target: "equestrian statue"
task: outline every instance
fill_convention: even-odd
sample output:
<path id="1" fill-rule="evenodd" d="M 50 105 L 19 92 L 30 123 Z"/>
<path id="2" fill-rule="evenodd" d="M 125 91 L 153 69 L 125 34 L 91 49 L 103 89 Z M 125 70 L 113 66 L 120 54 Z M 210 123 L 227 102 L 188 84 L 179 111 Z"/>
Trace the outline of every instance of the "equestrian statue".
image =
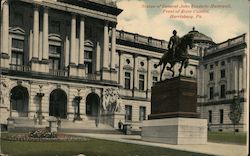
<path id="1" fill-rule="evenodd" d="M 183 66 L 185 69 L 188 65 L 188 60 L 190 56 L 189 57 L 188 50 L 187 52 L 188 46 L 191 50 L 193 47 L 193 35 L 191 34 L 187 34 L 184 36 L 180 38 L 177 36 L 177 32 L 175 29 L 173 32 L 173 36 L 171 37 L 169 42 L 168 45 L 168 51 L 164 53 L 157 66 L 156 64 L 156 68 L 157 67 L 163 64 L 163 68 L 162 68 L 160 77 L 160 81 L 162 81 L 162 76 L 166 66 L 169 62 L 170 66 L 171 67 L 167 67 L 167 71 L 168 70 L 172 72 L 172 77 L 174 77 L 175 73 L 173 69 L 173 68 L 176 64 L 177 63 L 181 63 L 181 67 L 179 69 L 179 76 L 180 76 Z"/>

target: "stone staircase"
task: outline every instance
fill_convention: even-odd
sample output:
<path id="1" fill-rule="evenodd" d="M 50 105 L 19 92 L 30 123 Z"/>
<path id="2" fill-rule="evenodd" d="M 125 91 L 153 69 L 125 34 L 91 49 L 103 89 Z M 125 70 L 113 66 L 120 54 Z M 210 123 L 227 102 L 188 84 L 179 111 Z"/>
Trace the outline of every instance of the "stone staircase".
<path id="1" fill-rule="evenodd" d="M 59 133 L 60 132 L 71 133 L 91 133 L 110 134 L 124 134 L 120 131 L 115 129 L 109 125 L 101 123 L 98 123 L 97 125 L 95 118 L 91 118 L 80 121 L 76 121 L 74 123 L 72 120 L 62 119 L 61 120 L 61 124 L 58 128 Z M 38 125 L 38 120 L 36 124 L 35 125 L 35 121 L 26 117 L 13 117 L 13 123 L 8 125 L 8 130 L 12 132 L 29 132 L 38 128 L 42 128 L 49 127 L 49 123 L 47 120 L 43 120 L 42 125 Z"/>
<path id="2" fill-rule="evenodd" d="M 89 120 L 75 121 L 75 122 L 67 120 L 61 120 L 61 127 L 60 125 L 59 130 L 60 132 L 75 133 L 92 133 L 109 134 L 121 134 L 123 133 L 115 129 L 109 125 L 101 123 L 96 124 L 96 120 L 92 119 L 87 119 Z"/>

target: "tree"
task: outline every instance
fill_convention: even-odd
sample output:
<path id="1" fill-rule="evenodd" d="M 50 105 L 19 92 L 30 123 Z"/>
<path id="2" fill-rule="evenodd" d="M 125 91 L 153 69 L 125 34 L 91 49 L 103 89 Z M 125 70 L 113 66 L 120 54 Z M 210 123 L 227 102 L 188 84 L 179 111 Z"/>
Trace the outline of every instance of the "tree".
<path id="1" fill-rule="evenodd" d="M 234 132 L 235 134 L 235 129 L 236 125 L 238 125 L 240 121 L 242 113 L 241 105 L 240 104 L 240 100 L 239 96 L 235 96 L 231 104 L 230 105 L 230 110 L 229 114 L 228 114 L 231 121 L 234 126 Z"/>

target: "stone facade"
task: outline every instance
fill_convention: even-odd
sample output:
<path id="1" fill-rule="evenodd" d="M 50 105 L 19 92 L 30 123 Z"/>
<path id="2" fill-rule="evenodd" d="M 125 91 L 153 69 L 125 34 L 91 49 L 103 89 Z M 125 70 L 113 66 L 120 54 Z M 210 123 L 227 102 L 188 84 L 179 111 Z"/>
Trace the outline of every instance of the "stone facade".
<path id="1" fill-rule="evenodd" d="M 230 106 L 235 96 L 240 98 L 242 111 L 243 113 L 240 122 L 240 124 L 235 128 L 239 131 L 247 131 L 247 112 L 248 108 L 247 95 L 247 42 L 248 37 L 244 34 L 210 47 L 206 49 L 200 62 L 199 69 L 199 73 L 200 73 L 198 81 L 199 82 L 198 91 L 198 101 L 199 105 L 198 109 L 201 113 L 201 117 L 208 119 L 209 129 L 213 131 L 233 131 L 233 126 L 229 118 L 228 114 L 230 110 Z"/>
<path id="2" fill-rule="evenodd" d="M 33 0 L 35 1 L 23 0 L 1 0 L 1 40 L 0 44 L 1 52 L 1 102 L 0 109 L 1 115 L 0 124 L 7 124 L 7 119 L 10 118 L 32 120 L 38 118 L 43 123 L 47 121 L 51 115 L 68 122 L 82 122 L 92 120 L 117 128 L 119 120 L 125 123 L 133 124 L 140 127 L 142 120 L 146 120 L 151 110 L 151 88 L 154 82 L 158 81 L 161 67 L 155 68 L 153 65 L 158 63 L 164 51 L 166 51 L 167 45 L 166 41 L 127 32 L 120 30 L 116 30 L 117 20 L 117 16 L 123 11 L 118 8 L 114 2 L 105 0 L 99 1 Z M 190 59 L 190 66 L 184 71 L 184 75 L 196 77 L 196 69 L 198 64 L 197 53 L 193 51 L 194 59 Z M 166 72 L 165 78 L 169 77 L 170 73 Z M 113 90 L 108 93 L 107 90 Z"/>
<path id="3" fill-rule="evenodd" d="M 49 120 L 49 116 L 55 116 L 69 122 L 77 120 L 84 121 L 95 120 L 116 127 L 118 122 L 133 124 L 140 127 L 142 120 L 146 120 L 151 111 L 151 88 L 155 82 L 159 80 L 159 75 L 162 67 L 155 68 L 154 65 L 158 63 L 160 58 L 167 48 L 168 42 L 149 37 L 116 29 L 118 15 L 122 12 L 113 1 L 105 0 L 81 0 L 77 1 L 57 0 L 1 0 L 0 63 L 1 82 L 0 87 L 0 124 L 6 124 L 9 117 L 32 120 L 41 116 L 43 121 Z M 245 130 L 247 118 L 246 79 L 246 36 L 240 36 L 217 45 L 207 36 L 194 30 L 189 32 L 194 34 L 195 47 L 189 51 L 191 55 L 190 64 L 183 72 L 184 76 L 197 78 L 198 88 L 198 103 L 202 118 L 208 119 L 209 111 L 211 111 L 214 130 L 223 129 L 230 129 L 231 125 L 227 115 L 230 101 L 237 92 L 241 96 L 244 113 L 239 130 Z M 121 106 L 121 111 L 106 111 L 104 107 L 105 97 L 105 89 L 118 90 L 114 100 L 108 104 Z M 226 98 L 220 98 L 219 89 L 223 83 L 226 88 Z M 214 99 L 209 100 L 208 87 L 214 86 Z M 223 110 L 223 124 L 219 124 L 219 110 Z M 219 78 L 221 68 L 225 69 L 226 78 Z M 214 81 L 208 81 L 210 71 L 214 72 Z M 166 70 L 163 78 L 169 78 L 172 74 Z M 225 65 L 221 67 L 221 61 L 225 61 Z M 214 69 L 210 70 L 210 65 L 213 65 Z M 174 69 L 178 71 L 178 65 Z"/>

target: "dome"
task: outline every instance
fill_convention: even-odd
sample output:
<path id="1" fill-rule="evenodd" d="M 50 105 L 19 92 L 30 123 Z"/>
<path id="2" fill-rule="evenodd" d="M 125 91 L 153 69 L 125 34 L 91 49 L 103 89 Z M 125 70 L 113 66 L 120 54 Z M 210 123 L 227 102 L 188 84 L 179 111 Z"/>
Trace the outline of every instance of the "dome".
<path id="1" fill-rule="evenodd" d="M 194 43 L 203 43 L 214 44 L 214 43 L 211 37 L 208 36 L 204 34 L 199 32 L 200 31 L 195 30 L 195 28 L 192 28 L 194 29 L 187 34 L 193 34 L 194 36 Z"/>

